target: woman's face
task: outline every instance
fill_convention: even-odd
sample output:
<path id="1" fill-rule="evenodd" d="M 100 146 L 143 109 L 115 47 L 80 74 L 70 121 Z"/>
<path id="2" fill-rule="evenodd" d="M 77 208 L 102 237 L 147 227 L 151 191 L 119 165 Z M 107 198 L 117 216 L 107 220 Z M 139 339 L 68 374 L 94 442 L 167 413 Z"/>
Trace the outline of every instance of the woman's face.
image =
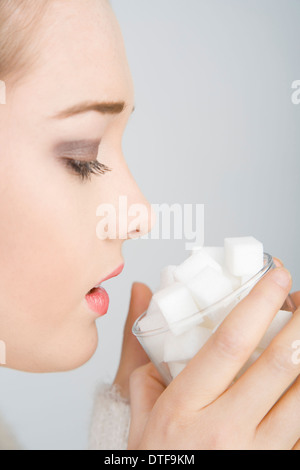
<path id="1" fill-rule="evenodd" d="M 32 39 L 32 46 L 39 47 L 34 69 L 13 88 L 7 83 L 6 104 L 0 106 L 0 339 L 6 343 L 7 367 L 36 372 L 46 372 L 72 369 L 81 365 L 91 357 L 97 345 L 96 314 L 89 309 L 85 297 L 92 288 L 123 263 L 122 246 L 124 239 L 134 237 L 141 226 L 134 225 L 134 217 L 128 217 L 126 230 L 113 239 L 99 236 L 97 209 L 101 204 L 110 204 L 115 208 L 117 217 L 128 214 L 119 214 L 119 196 L 127 196 L 127 206 L 138 203 L 147 207 L 147 232 L 152 226 L 151 206 L 143 196 L 130 173 L 122 153 L 121 140 L 134 106 L 134 91 L 119 27 L 111 9 L 105 0 L 73 0 L 69 2 L 53 1 L 40 24 L 41 28 Z M 74 168 L 71 158 L 85 162 L 98 161 L 108 166 L 112 171 L 83 180 Z M 124 104 L 83 112 L 78 106 L 103 102 Z"/>

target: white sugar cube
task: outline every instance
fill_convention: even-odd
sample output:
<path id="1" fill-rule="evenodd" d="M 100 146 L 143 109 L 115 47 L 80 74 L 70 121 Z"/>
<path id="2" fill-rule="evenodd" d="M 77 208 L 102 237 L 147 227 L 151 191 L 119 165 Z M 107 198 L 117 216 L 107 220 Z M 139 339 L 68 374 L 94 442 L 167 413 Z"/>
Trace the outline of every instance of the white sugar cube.
<path id="1" fill-rule="evenodd" d="M 184 319 L 196 313 L 198 310 L 196 303 L 194 301 L 192 296 L 189 291 L 182 283 L 178 282 L 174 282 L 172 285 L 155 293 L 153 297 L 164 317 L 171 329 L 173 323 Z"/>
<path id="2" fill-rule="evenodd" d="M 150 314 L 147 311 L 147 313 L 139 322 L 140 331 L 145 332 L 167 327 L 167 322 L 159 310 L 158 312 L 154 312 Z"/>
<path id="3" fill-rule="evenodd" d="M 236 380 L 238 380 L 256 361 L 261 355 L 263 351 L 261 349 L 257 348 L 236 376 Z"/>
<path id="4" fill-rule="evenodd" d="M 149 315 L 161 313 L 159 308 L 152 295 L 152 297 L 147 310 L 147 315 L 149 318 Z"/>
<path id="5" fill-rule="evenodd" d="M 177 266 L 175 265 L 169 265 L 171 266 L 167 266 L 161 270 L 160 277 L 160 289 L 163 289 L 171 285 L 175 282 L 174 276 L 174 272 Z"/>
<path id="6" fill-rule="evenodd" d="M 209 327 L 209 328 L 213 329 L 213 334 L 225 319 L 232 311 L 235 307 L 239 301 L 236 298 L 230 299 L 230 301 L 225 304 L 222 301 L 222 304 L 210 310 L 207 316 L 207 319 L 204 319 L 203 326 Z"/>
<path id="7" fill-rule="evenodd" d="M 194 245 L 196 246 L 192 247 L 191 251 L 190 252 L 190 256 L 191 256 L 203 249 L 203 246 Z"/>
<path id="8" fill-rule="evenodd" d="M 164 337 L 165 333 L 154 332 L 156 330 L 167 327 L 167 324 L 158 306 L 152 298 L 150 303 L 146 314 L 138 323 L 140 330 L 143 334 L 138 337 L 143 347 L 151 359 L 154 363 L 158 364 L 163 361 L 164 343 Z M 151 333 L 153 330 L 153 334 Z"/>
<path id="9" fill-rule="evenodd" d="M 168 368 L 169 366 L 170 373 L 173 379 L 179 375 L 183 370 L 186 366 L 187 365 L 186 363 L 176 362 L 172 362 L 168 363 Z"/>
<path id="10" fill-rule="evenodd" d="M 191 281 L 187 285 L 187 286 L 200 310 L 203 309 L 217 302 L 228 295 L 233 292 L 231 281 L 227 278 L 221 273 L 210 267 L 206 267 Z"/>
<path id="11" fill-rule="evenodd" d="M 224 247 L 209 246 L 205 247 L 198 245 L 196 245 L 196 246 L 192 248 L 191 255 L 197 253 L 202 250 L 207 254 L 215 261 L 219 264 L 219 265 L 224 266 L 225 262 L 225 251 Z"/>
<path id="12" fill-rule="evenodd" d="M 267 331 L 264 336 L 259 345 L 259 348 L 264 349 L 265 349 L 269 346 L 272 341 L 280 332 L 287 324 L 287 323 L 292 319 L 293 315 L 291 312 L 280 310 L 275 317 Z"/>
<path id="13" fill-rule="evenodd" d="M 200 326 L 197 326 L 178 336 L 174 336 L 170 331 L 165 337 L 164 356 L 164 362 L 172 362 L 185 361 L 194 357 L 197 353 L 210 337 L 212 333 L 210 329 L 204 328 Z"/>
<path id="14" fill-rule="evenodd" d="M 224 267 L 223 269 L 223 273 L 225 277 L 226 277 L 230 280 L 233 290 L 236 290 L 240 288 L 242 284 L 241 282 L 241 278 L 233 275 Z"/>
<path id="15" fill-rule="evenodd" d="M 209 266 L 213 268 L 217 271 L 222 272 L 222 267 L 210 256 L 206 253 L 204 249 L 200 249 L 188 258 L 180 265 L 175 269 L 174 273 L 174 277 L 176 281 L 186 284 L 194 278 L 198 274 L 204 269 Z"/>
<path id="16" fill-rule="evenodd" d="M 241 277 L 244 276 L 253 276 L 261 270 L 264 264 L 263 253 L 263 244 L 253 237 L 240 237 L 238 238 L 226 238 L 224 242 L 225 252 L 225 263 L 226 267 L 232 275 Z"/>
<path id="17" fill-rule="evenodd" d="M 164 342 L 165 333 L 159 333 L 157 334 L 151 334 L 147 335 L 147 334 L 138 337 L 141 344 L 145 351 L 148 355 L 151 360 L 155 365 L 159 365 L 163 361 L 164 351 Z"/>
<path id="18" fill-rule="evenodd" d="M 240 281 L 242 286 L 246 284 L 253 276 L 253 274 L 249 275 L 245 275 L 241 277 L 240 276 Z"/>
<path id="19" fill-rule="evenodd" d="M 225 251 L 224 247 L 204 247 L 203 250 L 219 264 L 219 265 L 224 266 L 225 260 Z"/>

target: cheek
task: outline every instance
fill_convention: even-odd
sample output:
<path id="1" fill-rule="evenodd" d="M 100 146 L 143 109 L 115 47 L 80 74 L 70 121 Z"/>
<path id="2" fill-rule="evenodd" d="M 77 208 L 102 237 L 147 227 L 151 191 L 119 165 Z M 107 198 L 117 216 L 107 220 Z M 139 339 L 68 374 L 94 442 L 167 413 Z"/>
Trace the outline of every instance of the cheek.
<path id="1" fill-rule="evenodd" d="M 76 182 L 71 181 L 60 166 L 44 163 L 31 166 L 29 158 L 26 165 L 19 164 L 0 169 L 0 186 L 1 190 L 0 207 L 0 333 L 7 346 L 7 365 L 12 368 L 34 372 L 48 372 L 73 369 L 85 363 L 93 354 L 97 345 L 97 333 L 94 316 L 83 309 L 84 299 L 91 276 L 88 267 L 95 251 L 96 235 L 94 228 L 95 222 L 94 211 L 88 196 Z"/>
<path id="2" fill-rule="evenodd" d="M 86 271 L 93 247 L 95 235 L 91 228 L 94 223 L 94 216 L 91 210 L 83 210 L 83 207 L 89 208 L 88 201 L 84 201 L 84 194 L 78 184 L 65 177 L 64 170 L 57 166 L 45 165 L 30 167 L 29 161 L 26 166 L 19 165 L 6 172 L 5 190 L 1 197 L 0 210 L 1 229 L 0 234 L 0 248 L 1 256 L 0 271 L 1 275 L 0 302 L 2 307 L 30 317 L 37 322 L 44 321 L 55 324 L 63 323 L 84 298 Z"/>

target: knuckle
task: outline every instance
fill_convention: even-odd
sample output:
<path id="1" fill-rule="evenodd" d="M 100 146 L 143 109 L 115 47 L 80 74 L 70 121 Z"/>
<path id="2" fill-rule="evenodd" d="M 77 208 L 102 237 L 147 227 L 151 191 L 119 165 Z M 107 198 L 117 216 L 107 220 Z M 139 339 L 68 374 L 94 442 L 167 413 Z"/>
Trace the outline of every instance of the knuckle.
<path id="1" fill-rule="evenodd" d="M 298 371 L 299 373 L 299 365 L 293 361 L 293 356 L 295 351 L 292 346 L 283 345 L 279 343 L 273 342 L 269 347 L 267 351 L 267 357 L 268 365 L 274 370 L 279 373 L 288 374 L 294 373 Z"/>
<path id="2" fill-rule="evenodd" d="M 164 430 L 165 434 L 170 436 L 178 434 L 182 430 L 189 428 L 193 425 L 194 420 L 195 412 L 189 409 L 183 395 L 181 394 L 167 393 L 162 395 L 158 400 L 158 406 L 156 410 L 158 412 L 161 425 Z M 197 414 L 197 421 L 199 418 Z"/>
<path id="3" fill-rule="evenodd" d="M 238 361 L 242 360 L 247 355 L 248 349 L 248 345 L 246 340 L 243 334 L 236 329 L 225 328 L 221 328 L 215 334 L 215 345 L 216 350 L 222 357 L 226 357 L 231 360 Z"/>
<path id="4" fill-rule="evenodd" d="M 143 384 L 147 376 L 147 370 L 146 366 L 142 366 L 137 368 L 132 372 L 131 373 L 129 378 L 130 386 L 134 387 L 138 387 Z"/>
<path id="5" fill-rule="evenodd" d="M 163 412 L 165 428 L 169 429 L 173 429 L 175 427 L 179 427 L 185 424 L 187 420 L 187 413 L 181 399 L 179 399 L 172 397 L 172 398 L 161 400 L 161 404 Z"/>
<path id="6" fill-rule="evenodd" d="M 228 449 L 228 431 L 226 427 L 225 426 L 223 427 L 219 427 L 216 429 L 214 429 L 209 439 L 209 449 L 212 450 L 224 450 Z"/>

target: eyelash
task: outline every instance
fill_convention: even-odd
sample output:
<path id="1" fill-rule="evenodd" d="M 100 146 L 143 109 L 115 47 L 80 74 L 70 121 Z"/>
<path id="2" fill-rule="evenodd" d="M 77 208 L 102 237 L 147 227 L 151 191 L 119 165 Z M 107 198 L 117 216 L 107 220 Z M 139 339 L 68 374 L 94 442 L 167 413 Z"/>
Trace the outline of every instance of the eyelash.
<path id="1" fill-rule="evenodd" d="M 66 158 L 64 160 L 67 167 L 72 169 L 77 175 L 79 175 L 82 181 L 91 180 L 92 174 L 99 176 L 99 175 L 103 175 L 108 172 L 112 170 L 104 164 L 99 162 L 98 160 L 91 161 L 89 162 L 77 160 Z"/>

